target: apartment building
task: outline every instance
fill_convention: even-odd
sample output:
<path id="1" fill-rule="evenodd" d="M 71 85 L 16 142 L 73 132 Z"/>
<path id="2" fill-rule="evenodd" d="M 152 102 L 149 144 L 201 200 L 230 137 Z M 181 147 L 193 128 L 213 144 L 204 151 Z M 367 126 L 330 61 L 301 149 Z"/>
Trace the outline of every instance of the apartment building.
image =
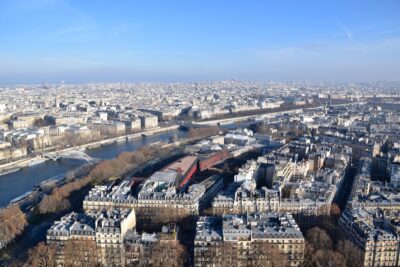
<path id="1" fill-rule="evenodd" d="M 54 223 L 47 232 L 46 239 L 47 243 L 53 245 L 57 248 L 57 263 L 62 266 L 66 256 L 72 257 L 75 255 L 66 255 L 66 253 L 75 253 L 73 252 L 67 252 L 63 249 L 66 245 L 68 241 L 88 242 L 86 244 L 91 244 L 98 250 L 93 254 L 96 258 L 94 261 L 105 266 L 121 266 L 123 261 L 122 248 L 124 237 L 129 229 L 134 229 L 136 225 L 136 221 L 135 212 L 130 209 L 112 209 L 107 211 L 99 211 L 85 214 L 75 213 L 74 212 L 66 215 Z"/>
<path id="2" fill-rule="evenodd" d="M 362 259 L 354 259 L 362 261 L 364 266 L 399 266 L 400 262 L 400 247 L 399 226 L 398 213 L 393 216 L 386 216 L 383 210 L 377 209 L 374 211 L 369 211 L 357 208 L 355 209 L 346 209 L 339 220 L 339 227 L 341 237 L 349 240 L 362 251 Z"/>
<path id="3" fill-rule="evenodd" d="M 194 266 L 224 266 L 229 262 L 237 266 L 248 266 L 249 264 L 266 264 L 274 262 L 279 262 L 288 266 L 298 266 L 303 259 L 305 240 L 293 217 L 288 213 L 280 215 L 276 213 L 255 213 L 244 215 L 223 215 L 222 219 L 217 217 L 200 217 L 197 223 L 196 234 L 194 244 Z"/>

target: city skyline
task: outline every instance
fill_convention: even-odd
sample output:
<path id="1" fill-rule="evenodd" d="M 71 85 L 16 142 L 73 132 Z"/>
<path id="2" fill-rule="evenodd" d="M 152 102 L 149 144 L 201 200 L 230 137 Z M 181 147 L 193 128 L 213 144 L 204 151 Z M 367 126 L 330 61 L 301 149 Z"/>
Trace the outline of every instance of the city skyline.
<path id="1" fill-rule="evenodd" d="M 0 1 L 0 25 L 2 32 L 0 39 L 0 83 L 37 83 L 42 81 L 55 82 L 104 82 L 127 81 L 192 81 L 233 79 L 263 81 L 323 81 L 332 82 L 397 80 L 400 75 L 400 30 L 399 1 L 374 2 L 370 1 L 338 1 L 321 3 L 317 1 L 268 3 L 253 1 L 245 4 L 228 2 L 183 2 L 175 1 L 166 3 L 157 1 L 151 3 L 125 2 L 118 5 L 111 5 L 103 1 L 87 2 L 52 0 L 34 1 Z"/>
<path id="2" fill-rule="evenodd" d="M 327 266 L 344 267 L 400 266 L 400 0 L 270 1 L 255 0 L 245 1 L 172 1 L 38 0 L 0 0 L 0 266 L 97 266 L 204 267 L 208 266 L 303 267 Z"/>

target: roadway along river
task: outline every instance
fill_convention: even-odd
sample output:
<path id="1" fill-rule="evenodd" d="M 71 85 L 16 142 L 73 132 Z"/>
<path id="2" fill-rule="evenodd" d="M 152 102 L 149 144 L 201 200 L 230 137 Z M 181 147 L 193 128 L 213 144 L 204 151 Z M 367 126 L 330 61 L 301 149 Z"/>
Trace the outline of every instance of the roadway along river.
<path id="1" fill-rule="evenodd" d="M 84 162 L 80 161 L 63 159 L 55 162 L 49 161 L 33 166 L 24 168 L 15 173 L 11 173 L 6 175 L 0 176 L 0 207 L 5 206 L 13 199 L 33 189 L 31 188 L 43 181 L 56 176 L 65 174 L 69 171 L 81 166 Z M 144 138 L 136 139 L 120 143 L 115 143 L 90 150 L 86 151 L 87 154 L 95 158 L 106 159 L 114 158 L 122 152 L 127 151 L 134 151 L 143 146 L 149 144 L 159 141 L 167 141 L 177 133 L 178 138 L 185 137 L 187 133 L 178 130 L 155 134 Z"/>

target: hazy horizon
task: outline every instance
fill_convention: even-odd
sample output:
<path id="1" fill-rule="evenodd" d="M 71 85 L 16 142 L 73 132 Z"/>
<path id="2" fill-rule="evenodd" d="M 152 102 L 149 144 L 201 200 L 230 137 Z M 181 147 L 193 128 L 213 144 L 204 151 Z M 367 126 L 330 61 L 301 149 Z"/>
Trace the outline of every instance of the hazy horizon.
<path id="1" fill-rule="evenodd" d="M 44 81 L 52 83 L 63 81 L 77 83 L 86 82 L 148 81 L 152 82 L 226 80 L 234 78 L 240 80 L 314 82 L 398 81 L 400 76 L 400 1 L 304 1 L 300 2 L 284 1 L 269 3 L 262 1 L 233 2 L 197 1 L 162 1 L 140 2 L 122 1 L 117 4 L 104 1 L 39 0 L 35 1 L 18 0 L 14 1 L 0 1 L 0 83 L 40 83 Z"/>

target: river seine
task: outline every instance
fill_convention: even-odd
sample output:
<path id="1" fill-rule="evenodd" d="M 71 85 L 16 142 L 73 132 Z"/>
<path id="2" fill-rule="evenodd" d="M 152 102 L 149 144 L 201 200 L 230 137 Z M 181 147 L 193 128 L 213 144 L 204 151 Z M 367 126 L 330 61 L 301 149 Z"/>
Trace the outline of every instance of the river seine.
<path id="1" fill-rule="evenodd" d="M 63 159 L 55 162 L 49 160 L 43 163 L 33 166 L 24 168 L 16 172 L 1 176 L 0 177 L 0 207 L 5 206 L 13 199 L 33 189 L 33 187 L 41 182 L 53 177 L 65 175 L 69 171 L 79 167 L 86 162 L 81 161 Z M 174 131 L 164 132 L 145 137 L 127 141 L 128 142 L 115 143 L 89 150 L 85 152 L 92 157 L 102 159 L 110 159 L 115 157 L 125 151 L 134 151 L 145 145 L 160 141 L 169 141 L 170 138 L 176 135 L 180 138 L 186 137 L 187 132 L 176 130 Z"/>

